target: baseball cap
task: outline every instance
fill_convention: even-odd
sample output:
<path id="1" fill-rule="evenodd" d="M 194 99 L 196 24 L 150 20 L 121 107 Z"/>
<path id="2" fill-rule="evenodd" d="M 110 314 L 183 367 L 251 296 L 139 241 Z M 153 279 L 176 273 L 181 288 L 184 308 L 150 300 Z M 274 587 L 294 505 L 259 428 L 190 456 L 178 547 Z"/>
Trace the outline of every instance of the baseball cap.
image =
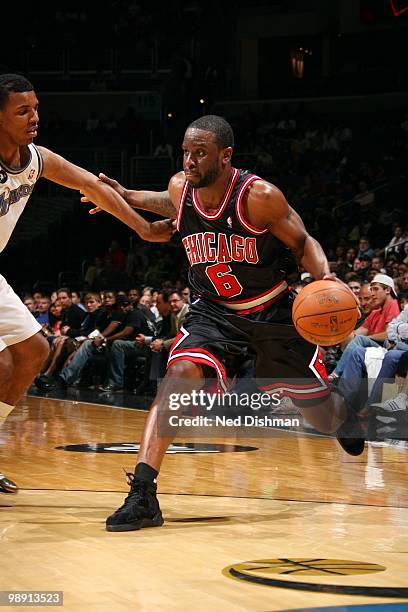
<path id="1" fill-rule="evenodd" d="M 382 284 L 391 288 L 391 293 L 392 297 L 397 298 L 397 293 L 395 287 L 394 280 L 389 276 L 388 275 L 379 273 L 375 275 L 370 284 L 374 283 L 378 283 Z"/>

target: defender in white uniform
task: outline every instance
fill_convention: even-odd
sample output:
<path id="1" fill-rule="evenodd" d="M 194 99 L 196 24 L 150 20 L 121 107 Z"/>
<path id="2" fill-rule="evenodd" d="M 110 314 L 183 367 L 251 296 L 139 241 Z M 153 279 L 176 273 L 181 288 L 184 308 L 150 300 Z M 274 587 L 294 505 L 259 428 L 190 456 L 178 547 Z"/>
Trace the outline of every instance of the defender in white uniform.
<path id="1" fill-rule="evenodd" d="M 31 83 L 22 76 L 13 74 L 0 74 L 0 252 L 4 249 L 37 181 L 41 176 L 64 186 L 81 191 L 85 197 L 107 212 L 115 216 L 137 232 L 143 239 L 151 241 L 168 241 L 172 234 L 171 222 L 165 221 L 150 223 L 141 217 L 109 186 L 100 181 L 96 176 L 68 161 L 44 147 L 36 147 L 33 143 L 39 125 L 38 100 Z M 48 353 L 48 344 L 40 332 L 41 327 L 29 312 L 4 278 L 0 274 L 0 426 L 38 373 Z M 0 473 L 0 491 L 17 492 L 17 485 Z"/>

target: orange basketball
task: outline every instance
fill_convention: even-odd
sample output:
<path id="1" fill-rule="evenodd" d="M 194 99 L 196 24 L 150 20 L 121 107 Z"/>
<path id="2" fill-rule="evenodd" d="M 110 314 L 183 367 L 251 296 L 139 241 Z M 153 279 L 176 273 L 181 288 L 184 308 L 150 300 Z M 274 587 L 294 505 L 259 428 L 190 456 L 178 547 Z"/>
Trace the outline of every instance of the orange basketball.
<path id="1" fill-rule="evenodd" d="M 311 283 L 302 289 L 293 303 L 292 316 L 294 324 L 298 332 L 303 338 L 312 343 L 324 346 L 334 345 L 342 341 L 353 331 L 359 314 L 356 302 L 350 290 L 335 281 L 327 280 L 319 280 Z"/>

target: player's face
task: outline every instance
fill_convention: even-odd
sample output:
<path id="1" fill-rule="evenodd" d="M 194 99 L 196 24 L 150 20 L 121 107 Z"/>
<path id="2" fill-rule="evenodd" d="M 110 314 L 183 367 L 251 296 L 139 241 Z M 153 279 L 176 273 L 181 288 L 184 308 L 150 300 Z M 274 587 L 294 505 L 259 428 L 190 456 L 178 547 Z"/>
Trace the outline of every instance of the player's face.
<path id="1" fill-rule="evenodd" d="M 191 128 L 186 131 L 182 145 L 183 153 L 183 169 L 185 173 L 187 182 L 193 187 L 198 188 L 207 187 L 213 184 L 221 174 L 226 164 L 230 162 L 232 151 L 230 147 L 221 150 L 215 141 L 215 135 L 210 132 L 194 128 Z"/>
<path id="2" fill-rule="evenodd" d="M 39 121 L 38 108 L 38 99 L 33 91 L 27 92 L 11 92 L 4 108 L 0 112 L 0 130 L 14 145 L 21 146 L 31 144 L 37 135 Z"/>

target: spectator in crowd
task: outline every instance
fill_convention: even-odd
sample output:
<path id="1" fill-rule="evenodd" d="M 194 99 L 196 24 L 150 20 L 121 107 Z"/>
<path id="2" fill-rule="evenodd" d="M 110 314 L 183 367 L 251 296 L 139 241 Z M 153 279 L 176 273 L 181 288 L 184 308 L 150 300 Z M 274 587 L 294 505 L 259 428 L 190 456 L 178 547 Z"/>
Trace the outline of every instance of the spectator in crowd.
<path id="1" fill-rule="evenodd" d="M 111 342 L 111 348 L 108 360 L 108 364 L 107 379 L 101 390 L 105 392 L 121 392 L 124 388 L 124 376 L 126 361 L 132 358 L 139 357 L 143 357 L 147 358 L 148 350 L 146 346 L 136 342 L 136 337 L 143 335 L 149 335 L 153 328 L 148 326 L 150 322 L 139 308 L 134 308 L 126 321 L 126 326 L 131 327 L 133 331 L 124 339 L 116 339 Z"/>
<path id="2" fill-rule="evenodd" d="M 341 377 L 349 360 L 358 347 L 379 347 L 387 337 L 387 328 L 389 323 L 399 315 L 399 308 L 393 279 L 386 275 L 381 274 L 377 274 L 374 278 L 370 285 L 372 297 L 372 311 L 365 320 L 362 326 L 353 332 L 343 353 L 335 369 L 330 375 L 331 380 Z"/>
<path id="3" fill-rule="evenodd" d="M 50 298 L 47 296 L 43 296 L 37 300 L 37 310 L 33 314 L 36 319 L 43 327 L 48 326 L 49 322 L 49 316 Z"/>
<path id="4" fill-rule="evenodd" d="M 86 315 L 78 329 L 70 328 L 66 335 L 61 335 L 59 343 L 55 342 L 55 349 L 52 353 L 52 357 L 46 361 L 47 365 L 42 374 L 37 377 L 35 382 L 41 389 L 41 385 L 46 386 L 53 383 L 49 378 L 58 373 L 67 359 L 80 345 L 98 326 L 98 318 L 100 314 L 101 298 L 99 294 L 95 293 L 88 293 L 85 297 Z"/>
<path id="5" fill-rule="evenodd" d="M 403 247 L 404 243 L 408 242 L 408 234 L 401 225 L 395 225 L 393 232 L 393 237 L 385 247 L 385 255 L 387 258 L 391 252 L 399 256 L 399 254 L 403 252 Z"/>
<path id="6" fill-rule="evenodd" d="M 70 328 L 78 329 L 81 326 L 82 322 L 86 315 L 83 309 L 73 303 L 70 289 L 63 287 L 57 290 L 58 298 L 62 306 L 62 317 L 61 330 L 64 335 L 66 335 Z"/>
<path id="7" fill-rule="evenodd" d="M 372 260 L 374 253 L 373 249 L 371 247 L 368 239 L 365 235 L 360 238 L 359 244 L 359 248 L 357 254 L 357 258 L 361 259 L 363 256 L 367 256 L 370 260 Z"/>
<path id="8" fill-rule="evenodd" d="M 26 295 L 22 300 L 24 304 L 31 313 L 33 314 L 36 312 L 36 308 L 34 300 L 32 296 L 30 295 Z"/>
<path id="9" fill-rule="evenodd" d="M 354 275 L 352 277 L 348 279 L 347 284 L 348 286 L 355 295 L 358 296 L 361 289 L 361 281 L 359 277 L 360 276 Z"/>
<path id="10" fill-rule="evenodd" d="M 140 292 L 138 288 L 134 287 L 131 287 L 128 292 L 128 296 L 134 308 L 136 308 L 139 302 L 141 295 L 140 297 Z"/>
<path id="11" fill-rule="evenodd" d="M 81 294 L 80 292 L 76 290 L 72 290 L 71 295 L 72 303 L 78 306 L 83 310 L 86 311 L 86 307 L 85 306 L 82 302 Z"/>
<path id="12" fill-rule="evenodd" d="M 184 286 L 181 290 L 181 294 L 183 299 L 186 304 L 191 304 L 191 292 L 190 287 L 186 286 Z"/>
<path id="13" fill-rule="evenodd" d="M 401 356 L 396 367 L 395 376 L 395 382 L 398 392 L 395 397 L 385 401 L 371 404 L 370 408 L 375 410 L 375 438 L 382 437 L 407 440 L 408 436 L 408 379 L 407 375 L 408 369 L 408 351 L 405 351 Z"/>
<path id="14" fill-rule="evenodd" d="M 382 360 L 380 369 L 374 381 L 369 395 L 367 401 L 367 406 L 362 414 L 366 415 L 371 405 L 380 402 L 384 382 L 392 382 L 394 378 L 400 358 L 408 349 L 408 308 L 405 308 L 398 316 L 389 323 L 387 330 L 387 351 L 384 347 L 381 357 L 375 356 L 378 361 Z M 356 398 L 361 391 L 363 377 L 367 374 L 367 347 L 360 346 L 355 348 L 353 352 L 350 356 L 344 368 L 343 375 L 339 383 L 339 388 L 353 398 Z M 381 407 L 387 409 L 388 405 L 386 401 Z"/>

